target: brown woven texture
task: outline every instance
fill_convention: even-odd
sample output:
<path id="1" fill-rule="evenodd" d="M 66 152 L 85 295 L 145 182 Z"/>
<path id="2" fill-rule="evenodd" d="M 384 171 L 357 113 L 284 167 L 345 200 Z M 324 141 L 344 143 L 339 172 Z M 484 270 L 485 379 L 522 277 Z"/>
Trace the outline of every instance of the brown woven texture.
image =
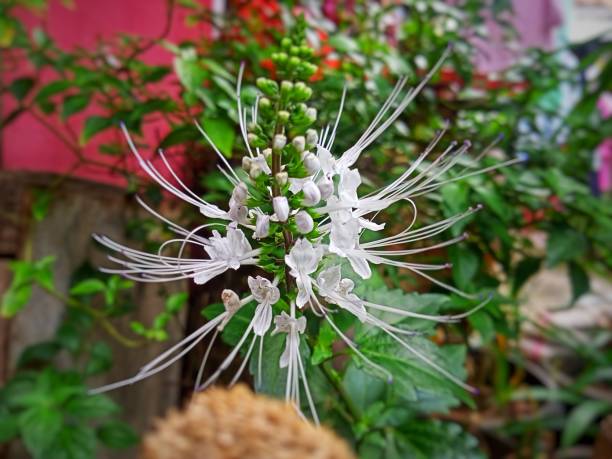
<path id="1" fill-rule="evenodd" d="M 356 459 L 346 443 L 325 427 L 317 427 L 301 419 L 293 408 L 281 401 L 254 394 L 244 385 L 238 385 L 231 389 L 213 388 L 194 396 L 183 411 L 172 411 L 164 418 L 157 421 L 155 430 L 147 435 L 143 442 L 141 459 Z"/>

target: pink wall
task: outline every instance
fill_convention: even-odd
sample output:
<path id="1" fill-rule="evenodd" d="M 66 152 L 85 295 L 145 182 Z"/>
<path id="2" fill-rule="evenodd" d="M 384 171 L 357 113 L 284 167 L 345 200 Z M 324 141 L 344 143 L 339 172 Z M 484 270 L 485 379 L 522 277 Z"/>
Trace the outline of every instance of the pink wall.
<path id="1" fill-rule="evenodd" d="M 26 13 L 22 16 L 29 26 L 44 25 L 48 33 L 59 46 L 66 49 L 81 47 L 91 48 L 101 39 L 108 39 L 120 34 L 131 34 L 153 39 L 160 35 L 166 23 L 166 0 L 76 0 L 74 9 L 67 9 L 59 0 L 52 0 L 47 14 L 42 18 Z M 24 114 L 3 131 L 1 150 L 2 158 L 1 166 L 5 169 L 39 171 L 63 173 L 74 169 L 75 157 L 68 147 L 47 128 L 29 114 Z M 185 27 L 184 22 L 185 12 L 179 9 L 174 12 L 168 39 L 174 42 L 206 33 L 205 26 Z M 121 178 L 109 174 L 107 168 L 81 167 L 73 172 L 80 176 L 111 183 L 122 183 Z M 157 45 L 142 57 L 150 64 L 171 63 L 172 57 L 169 52 Z M 95 141 L 85 149 L 86 157 L 106 162 L 117 159 L 98 154 Z M 2 108 L 5 116 L 15 107 L 15 102 L 11 95 L 2 100 Z M 76 116 L 69 122 L 75 132 L 80 133 L 85 116 Z M 120 135 L 117 129 L 112 132 L 100 134 L 98 141 Z M 32 69 L 25 68 L 12 75 L 7 75 L 9 79 L 31 73 Z M 55 125 L 61 125 L 58 114 L 50 122 Z M 164 134 L 156 131 L 157 137 Z M 174 90 L 170 87 L 162 89 Z"/>

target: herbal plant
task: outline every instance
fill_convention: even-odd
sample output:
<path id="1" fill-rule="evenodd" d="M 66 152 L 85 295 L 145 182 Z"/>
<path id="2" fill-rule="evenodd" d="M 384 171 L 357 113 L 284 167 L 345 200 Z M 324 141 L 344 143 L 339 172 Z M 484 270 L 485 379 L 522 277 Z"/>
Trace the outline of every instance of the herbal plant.
<path id="1" fill-rule="evenodd" d="M 282 38 L 279 50 L 271 55 L 279 81 L 261 77 L 256 82 L 260 91 L 252 107 L 243 107 L 240 99 L 243 71 L 241 67 L 236 90 L 241 133 L 247 149 L 240 176 L 229 164 L 203 128 L 198 128 L 222 161 L 221 171 L 233 187 L 227 211 L 202 199 L 184 184 L 160 150 L 163 172 L 139 153 L 124 126 L 130 148 L 147 174 L 167 191 L 197 208 L 201 214 L 213 220 L 189 230 L 169 221 L 139 199 L 144 208 L 169 225 L 178 236 L 163 243 L 155 254 L 129 248 L 100 235 L 95 239 L 122 257 L 110 256 L 121 267 L 104 271 L 139 281 L 156 283 L 190 278 L 199 286 L 228 271 L 255 265 L 265 274 L 248 278 L 250 293 L 243 297 L 229 288 L 222 293 L 224 311 L 211 318 L 205 325 L 142 368 L 134 377 L 93 390 L 95 394 L 138 382 L 172 365 L 212 333 L 196 382 L 196 391 L 210 387 L 245 347 L 243 362 L 230 382 L 236 383 L 249 362 L 258 382 L 264 379 L 263 369 L 273 364 L 264 349 L 265 342 L 278 333 L 286 334 L 285 345 L 277 365 L 283 372 L 285 399 L 300 409 L 304 404 L 315 422 L 319 421 L 316 405 L 320 395 L 311 389 L 307 375 L 311 371 L 300 347 L 307 346 L 306 356 L 314 351 L 308 343 L 326 324 L 329 342 L 337 337 L 348 352 L 373 375 L 392 385 L 395 377 L 382 358 L 371 358 L 361 351 L 337 317 L 341 310 L 353 324 L 358 324 L 364 336 L 380 334 L 380 343 L 370 350 L 375 353 L 392 342 L 402 350 L 402 354 L 444 380 L 468 390 L 475 391 L 411 340 L 421 333 L 410 328 L 408 318 L 444 323 L 454 322 L 485 306 L 486 300 L 459 315 L 432 315 L 396 306 L 393 302 L 362 299 L 354 292 L 355 282 L 343 273 L 343 266 L 362 279 L 372 278 L 371 265 L 385 265 L 405 269 L 470 301 L 476 298 L 438 280 L 429 272 L 449 269 L 449 265 L 404 261 L 406 257 L 463 242 L 465 234 L 431 246 L 410 248 L 410 244 L 429 238 L 472 216 L 480 207 L 469 208 L 451 217 L 428 225 L 418 226 L 415 198 L 450 183 L 518 162 L 514 159 L 448 178 L 446 173 L 466 155 L 471 144 L 452 142 L 444 149 L 437 148 L 446 131 L 440 131 L 422 153 L 391 183 L 364 196 L 357 193 L 362 180 L 355 164 L 360 157 L 393 123 L 444 63 L 450 47 L 418 86 L 406 90 L 406 79 L 400 80 L 371 123 L 355 143 L 338 156 L 331 154 L 344 103 L 345 89 L 334 124 L 315 130 L 316 110 L 306 104 L 314 93 L 306 82 L 318 69 L 310 62 L 314 52 L 303 39 L 303 23 L 291 37 Z M 216 337 L 244 309 L 247 323 L 235 346 L 217 370 L 205 377 L 206 360 Z M 385 226 L 374 221 L 380 212 L 396 204 L 411 207 L 413 217 L 406 227 L 394 235 L 383 237 L 377 235 Z M 269 382 L 277 392 L 281 382 L 278 378 Z M 167 255 L 166 248 L 177 246 L 176 255 Z M 212 230 L 211 238 L 200 234 Z"/>

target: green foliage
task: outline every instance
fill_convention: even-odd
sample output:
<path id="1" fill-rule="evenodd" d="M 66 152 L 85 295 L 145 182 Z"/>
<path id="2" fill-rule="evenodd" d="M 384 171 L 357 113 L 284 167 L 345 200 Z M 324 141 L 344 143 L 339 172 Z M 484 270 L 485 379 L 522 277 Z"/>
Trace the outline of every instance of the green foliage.
<path id="1" fill-rule="evenodd" d="M 39 284 L 44 288 L 53 289 L 53 274 L 52 267 L 55 257 L 49 256 L 35 262 L 21 261 L 14 261 L 10 263 L 10 268 L 13 273 L 13 279 L 8 289 L 2 296 L 2 303 L 0 306 L 0 315 L 7 318 L 16 315 L 28 302 L 32 293 L 32 289 L 35 284 Z"/>
<path id="2" fill-rule="evenodd" d="M 23 372 L 14 378 L 0 390 L 0 437 L 4 441 L 20 436 L 26 448 L 33 458 L 48 459 L 61 459 L 65 458 L 84 459 L 94 458 L 96 447 L 96 428 L 91 422 L 110 418 L 118 413 L 119 407 L 104 395 L 89 395 L 82 376 L 77 373 L 61 371 L 48 367 L 40 372 Z M 108 424 L 97 429 L 100 439 L 107 445 L 113 447 L 128 447 L 136 444 L 137 438 L 128 426 L 118 421 L 113 421 L 112 426 L 115 431 L 120 430 L 123 441 L 116 441 L 111 434 L 100 435 Z"/>

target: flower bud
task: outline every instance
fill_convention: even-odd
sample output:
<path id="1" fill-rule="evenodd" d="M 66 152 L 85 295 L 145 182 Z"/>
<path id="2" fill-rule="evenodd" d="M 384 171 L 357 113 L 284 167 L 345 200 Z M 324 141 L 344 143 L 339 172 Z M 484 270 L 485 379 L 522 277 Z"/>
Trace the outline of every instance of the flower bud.
<path id="1" fill-rule="evenodd" d="M 306 169 L 310 175 L 314 174 L 319 171 L 321 167 L 320 162 L 316 155 L 313 154 L 313 153 L 309 153 L 304 156 L 303 161 L 304 165 Z"/>
<path id="2" fill-rule="evenodd" d="M 247 173 L 250 171 L 251 165 L 252 162 L 250 157 L 246 156 L 245 155 L 242 159 L 242 167 Z"/>
<path id="3" fill-rule="evenodd" d="M 288 173 L 286 172 L 278 172 L 275 177 L 277 183 L 282 186 L 286 184 L 288 181 Z"/>
<path id="4" fill-rule="evenodd" d="M 278 221 L 282 222 L 286 222 L 288 218 L 289 214 L 289 206 L 287 198 L 283 196 L 278 196 L 273 198 L 273 208 Z"/>
<path id="5" fill-rule="evenodd" d="M 264 158 L 268 159 L 271 155 L 272 154 L 272 150 L 271 148 L 267 148 L 263 150 L 262 153 L 264 157 Z"/>
<path id="6" fill-rule="evenodd" d="M 224 289 L 221 294 L 221 298 L 226 310 L 231 314 L 235 313 L 240 307 L 240 299 L 236 292 L 230 289 Z"/>
<path id="7" fill-rule="evenodd" d="M 287 49 L 291 48 L 292 44 L 292 40 L 288 37 L 284 37 L 281 41 L 281 46 L 283 49 Z"/>
<path id="8" fill-rule="evenodd" d="M 257 164 L 252 164 L 249 174 L 251 178 L 256 179 L 262 172 L 262 168 Z"/>
<path id="9" fill-rule="evenodd" d="M 238 204 L 243 204 L 246 202 L 248 194 L 248 190 L 246 185 L 244 182 L 240 182 L 239 184 L 235 186 L 232 192 L 232 196 L 231 196 L 234 202 Z"/>
<path id="10" fill-rule="evenodd" d="M 264 110 L 270 108 L 271 106 L 271 102 L 269 98 L 265 97 L 261 97 L 259 100 L 259 108 Z"/>
<path id="11" fill-rule="evenodd" d="M 301 234 L 305 234 L 309 233 L 313 230 L 314 226 L 314 222 L 312 217 L 306 211 L 302 210 L 295 215 L 295 221 L 297 229 Z"/>
<path id="12" fill-rule="evenodd" d="M 292 91 L 294 86 L 292 82 L 285 80 L 284 79 L 281 83 L 281 93 L 283 96 L 288 94 Z"/>
<path id="13" fill-rule="evenodd" d="M 289 69 L 293 69 L 291 70 L 297 69 L 301 62 L 300 58 L 296 56 L 291 56 L 288 61 L 288 65 Z"/>
<path id="14" fill-rule="evenodd" d="M 259 77 L 256 81 L 257 87 L 267 96 L 274 96 L 278 94 L 279 87 L 276 81 L 263 77 Z"/>
<path id="15" fill-rule="evenodd" d="M 289 112 L 285 110 L 278 111 L 277 118 L 280 124 L 286 124 L 290 117 L 290 113 Z"/>
<path id="16" fill-rule="evenodd" d="M 308 146 L 314 146 L 317 144 L 318 140 L 318 134 L 316 130 L 314 129 L 308 129 L 306 132 L 306 142 Z"/>
<path id="17" fill-rule="evenodd" d="M 317 204 L 321 199 L 321 193 L 317 186 L 313 181 L 309 180 L 304 185 L 302 190 L 304 195 L 304 198 L 302 202 L 305 206 L 313 206 Z"/>
<path id="18" fill-rule="evenodd" d="M 299 153 L 303 152 L 305 147 L 305 140 L 304 136 L 297 136 L 292 140 L 292 144 Z"/>
<path id="19" fill-rule="evenodd" d="M 254 235 L 256 239 L 266 238 L 269 234 L 270 228 L 270 216 L 263 214 L 258 214 L 256 220 L 256 227 Z"/>
<path id="20" fill-rule="evenodd" d="M 298 102 L 303 102 L 309 99 L 312 95 L 312 89 L 303 82 L 297 82 L 294 86 L 292 95 L 294 100 Z"/>
<path id="21" fill-rule="evenodd" d="M 322 176 L 317 182 L 317 186 L 321 194 L 321 199 L 327 200 L 332 194 L 334 190 L 334 184 L 332 179 L 326 176 Z"/>
<path id="22" fill-rule="evenodd" d="M 285 136 L 281 134 L 276 134 L 273 138 L 272 146 L 273 150 L 278 151 L 282 150 L 286 144 L 287 140 Z"/>
<path id="23" fill-rule="evenodd" d="M 231 220 L 240 223 L 245 223 L 247 218 L 248 210 L 246 206 L 240 205 L 231 205 L 228 214 Z"/>
<path id="24" fill-rule="evenodd" d="M 313 123 L 317 118 L 317 111 L 315 108 L 311 107 L 306 110 L 305 115 L 309 123 Z"/>
<path id="25" fill-rule="evenodd" d="M 222 331 L 225 326 L 237 311 L 240 309 L 241 305 L 240 299 L 236 292 L 230 289 L 224 289 L 221 295 L 221 298 L 224 305 L 225 309 L 228 314 L 218 326 L 218 330 Z"/>

